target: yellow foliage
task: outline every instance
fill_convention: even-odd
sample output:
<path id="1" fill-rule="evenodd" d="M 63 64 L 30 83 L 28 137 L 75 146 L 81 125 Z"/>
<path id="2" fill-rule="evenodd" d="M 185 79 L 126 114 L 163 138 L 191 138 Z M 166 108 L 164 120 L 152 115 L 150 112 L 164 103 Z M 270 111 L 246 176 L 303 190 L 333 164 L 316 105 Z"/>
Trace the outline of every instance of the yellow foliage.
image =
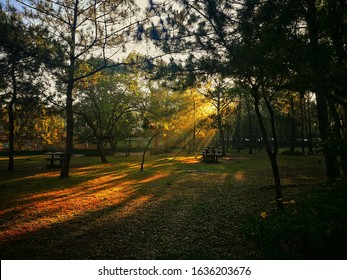
<path id="1" fill-rule="evenodd" d="M 65 123 L 63 119 L 58 115 L 44 115 L 39 121 L 36 125 L 37 133 L 40 133 L 41 138 L 43 139 L 43 143 L 46 144 L 52 144 L 59 143 L 64 135 L 65 131 Z"/>
<path id="2" fill-rule="evenodd" d="M 267 213 L 268 212 L 262 212 L 261 211 L 260 216 L 264 219 L 268 216 Z"/>

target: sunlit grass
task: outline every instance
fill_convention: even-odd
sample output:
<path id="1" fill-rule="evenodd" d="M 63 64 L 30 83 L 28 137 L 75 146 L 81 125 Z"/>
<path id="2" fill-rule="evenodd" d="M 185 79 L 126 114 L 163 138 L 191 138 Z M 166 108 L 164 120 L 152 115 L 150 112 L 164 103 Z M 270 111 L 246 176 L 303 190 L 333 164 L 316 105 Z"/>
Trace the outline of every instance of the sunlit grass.
<path id="1" fill-rule="evenodd" d="M 140 155 L 128 157 L 118 156 L 110 157 L 108 164 L 100 164 L 98 158 L 73 158 L 70 179 L 59 180 L 59 170 L 46 169 L 44 157 L 27 157 L 16 161 L 16 172 L 6 172 L 6 161 L 1 161 L 0 165 L 1 175 L 3 179 L 0 183 L 1 202 L 0 207 L 0 246 L 4 258 L 11 257 L 36 258 L 48 254 L 52 258 L 108 258 L 192 258 L 209 257 L 234 258 L 243 254 L 241 248 L 243 242 L 237 230 L 237 221 L 244 215 L 268 210 L 274 197 L 270 167 L 265 154 L 250 155 L 234 153 L 217 164 L 202 163 L 200 156 L 148 156 L 144 172 L 140 172 Z M 314 183 L 323 180 L 323 167 L 311 157 L 296 157 L 301 162 L 295 165 L 293 158 L 282 158 L 283 182 L 290 184 Z M 283 188 L 288 201 L 294 200 L 299 188 Z M 84 247 L 74 238 L 80 234 L 88 236 L 88 249 Z M 107 244 L 115 248 L 119 255 L 115 256 L 110 252 L 101 251 L 96 254 L 97 248 L 104 248 Z M 60 251 L 48 251 L 58 239 L 62 241 Z M 236 239 L 237 246 L 227 243 L 228 238 Z M 37 240 L 34 244 L 25 242 L 29 239 Z M 118 245 L 117 240 L 123 240 Z"/>
<path id="2" fill-rule="evenodd" d="M 179 156 L 181 157 L 176 157 L 172 159 L 174 160 L 181 163 L 190 164 L 197 164 L 201 162 L 201 158 L 197 156 Z"/>
<path id="3" fill-rule="evenodd" d="M 4 229 L 0 233 L 0 241 L 11 238 L 48 227 L 52 224 L 64 222 L 80 215 L 90 212 L 117 205 L 134 195 L 136 189 L 147 183 L 169 176 L 169 172 L 159 172 L 148 176 L 139 180 L 133 179 L 127 179 L 128 174 L 124 173 L 120 174 L 116 174 L 110 173 L 101 175 L 93 179 L 87 180 L 66 189 L 43 192 L 38 194 L 28 195 L 24 197 L 19 196 L 16 202 L 17 206 L 12 207 L 8 209 L 0 210 L 0 216 L 6 214 L 12 216 L 16 222 L 9 220 L 1 224 Z M 148 200 L 150 196 L 145 195 L 138 197 L 135 201 L 129 202 L 127 209 L 127 216 L 131 213 L 130 209 Z M 37 179 L 44 179 L 58 174 L 50 172 L 48 176 L 44 174 L 24 177 L 26 180 Z M 72 172 L 72 176 L 75 175 L 87 174 L 88 168 L 77 168 Z M 110 168 L 110 165 L 105 166 Z"/>

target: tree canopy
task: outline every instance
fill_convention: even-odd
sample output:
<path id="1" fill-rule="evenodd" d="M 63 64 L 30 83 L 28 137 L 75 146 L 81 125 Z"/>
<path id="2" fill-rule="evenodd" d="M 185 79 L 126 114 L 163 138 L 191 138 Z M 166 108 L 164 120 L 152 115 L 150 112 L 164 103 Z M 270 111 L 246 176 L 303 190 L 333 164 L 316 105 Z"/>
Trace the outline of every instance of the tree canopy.
<path id="1" fill-rule="evenodd" d="M 59 113 L 58 119 L 65 118 L 65 156 L 60 177 L 68 177 L 74 139 L 88 139 L 97 144 L 102 161 L 107 161 L 102 148 L 116 145 L 119 139 L 154 137 L 154 145 L 158 145 L 160 137 L 168 146 L 168 138 L 177 143 L 179 138 L 194 153 L 201 138 L 208 135 L 205 125 L 211 130 L 216 144 L 222 146 L 224 156 L 231 147 L 239 150 L 248 144 L 250 154 L 253 147 L 265 148 L 273 171 L 278 208 L 282 208 L 281 179 L 277 158 L 281 143 L 289 144 L 292 154 L 298 141 L 304 153 L 307 138 L 309 153 L 313 152 L 313 142 L 321 140 L 328 180 L 335 180 L 347 172 L 346 118 L 347 111 L 346 88 L 346 1 L 325 1 L 249 1 L 203 0 L 148 1 L 146 8 L 135 1 L 40 1 L 17 1 L 23 5 L 20 12 L 10 5 L 1 11 L 1 73 L 0 77 L 1 93 L 2 110 L 5 129 L 9 131 L 10 169 L 13 157 L 16 126 L 19 126 L 20 111 L 34 111 L 33 107 L 49 109 Z M 46 99 L 43 89 L 56 91 L 55 97 Z M 41 118 L 52 118 L 50 114 L 42 113 Z M 126 51 L 130 45 L 137 51 Z M 60 93 L 64 96 L 63 102 L 57 97 Z M 57 83 L 53 87 L 48 81 Z M 33 105 L 25 108 L 24 103 Z"/>

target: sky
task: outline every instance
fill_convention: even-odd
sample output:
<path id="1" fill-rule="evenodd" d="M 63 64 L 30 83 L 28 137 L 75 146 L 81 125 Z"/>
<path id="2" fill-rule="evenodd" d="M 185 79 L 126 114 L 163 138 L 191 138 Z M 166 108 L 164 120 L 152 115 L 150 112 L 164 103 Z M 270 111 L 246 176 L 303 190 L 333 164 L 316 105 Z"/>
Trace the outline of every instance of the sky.
<path id="1" fill-rule="evenodd" d="M 148 2 L 148 0 L 135 0 L 136 3 L 142 8 L 147 6 Z M 17 7 L 18 7 L 22 6 L 15 0 L 10 0 L 10 3 Z M 0 0 L 0 2 L 1 4 L 5 4 L 6 2 L 6 0 Z"/>
<path id="2" fill-rule="evenodd" d="M 149 44 L 145 42 L 141 42 L 136 44 L 132 43 L 127 45 L 127 49 L 126 52 L 121 55 L 121 57 L 127 56 L 130 52 L 135 51 L 146 54 L 149 54 L 154 56 L 158 55 L 158 50 L 155 50 L 153 45 Z M 138 6 L 142 8 L 143 9 L 147 6 L 149 1 L 147 0 L 135 0 Z M 10 0 L 10 3 L 16 7 L 20 9 L 21 5 L 18 1 L 14 0 Z M 1 3 L 3 7 L 7 1 L 5 0 L 0 0 L 0 4 Z M 160 2 L 161 0 L 157 1 Z"/>
<path id="3" fill-rule="evenodd" d="M 10 0 L 10 3 L 16 7 L 19 8 L 21 6 L 18 2 L 14 0 Z M 5 0 L 0 0 L 0 2 L 3 6 L 7 1 Z"/>

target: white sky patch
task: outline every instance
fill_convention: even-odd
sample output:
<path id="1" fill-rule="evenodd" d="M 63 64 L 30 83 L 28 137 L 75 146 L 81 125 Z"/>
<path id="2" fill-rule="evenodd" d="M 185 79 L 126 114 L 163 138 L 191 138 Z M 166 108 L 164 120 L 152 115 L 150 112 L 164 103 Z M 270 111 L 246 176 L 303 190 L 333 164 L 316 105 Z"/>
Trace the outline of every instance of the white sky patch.
<path id="1" fill-rule="evenodd" d="M 143 40 L 137 41 L 128 42 L 125 47 L 124 51 L 116 51 L 114 56 L 110 57 L 112 60 L 120 61 L 128 56 L 130 53 L 135 52 L 145 55 L 149 57 L 156 57 L 162 55 L 162 53 L 160 49 L 152 44 L 151 39 L 143 37 Z M 143 12 L 149 5 L 149 0 L 135 0 L 135 2 L 141 9 Z M 15 0 L 10 0 L 9 3 L 14 6 L 21 11 L 22 4 Z M 6 5 L 7 0 L 0 0 L 2 7 Z M 155 3 L 160 3 L 164 2 L 164 0 L 156 0 Z M 155 24 L 155 19 L 153 19 L 153 20 Z M 141 19 L 141 14 L 139 16 Z"/>

